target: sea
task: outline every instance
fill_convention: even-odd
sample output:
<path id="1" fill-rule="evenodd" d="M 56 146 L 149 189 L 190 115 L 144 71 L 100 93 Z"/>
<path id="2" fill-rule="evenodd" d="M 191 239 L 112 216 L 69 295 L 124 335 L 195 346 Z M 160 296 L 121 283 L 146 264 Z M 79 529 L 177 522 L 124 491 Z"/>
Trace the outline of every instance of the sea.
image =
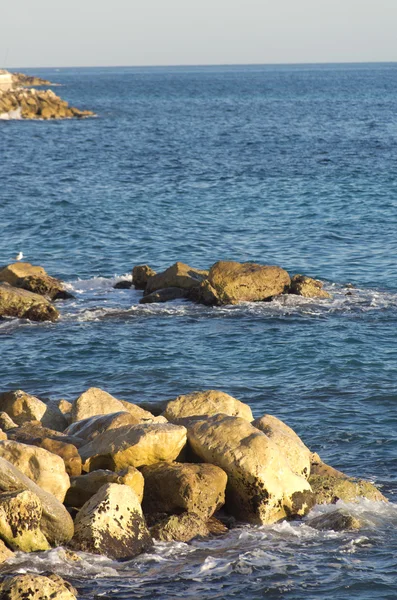
<path id="1" fill-rule="evenodd" d="M 312 516 L 343 508 L 363 521 L 360 531 L 316 531 L 306 519 L 267 526 L 240 525 L 222 537 L 185 543 L 156 543 L 153 551 L 126 562 L 81 553 L 75 561 L 62 548 L 32 555 L 19 554 L 0 567 L 0 574 L 54 571 L 75 584 L 81 599 L 176 599 L 395 600 L 397 590 L 397 63 L 357 64 L 216 66 L 212 67 L 19 69 L 61 84 L 53 90 L 77 108 L 94 110 L 96 117 L 80 120 L 46 121 L 0 120 L 0 264 L 8 264 L 22 250 L 27 260 L 66 282 L 74 299 L 57 303 L 62 317 L 56 324 L 7 319 L 0 322 L 0 390 L 21 389 L 44 398 L 73 400 L 91 386 L 101 387 L 118 398 L 137 403 L 169 399 L 195 390 L 220 389 L 250 405 L 256 418 L 268 412 L 285 421 L 326 462 L 350 475 L 374 481 L 389 503 L 360 502 L 315 507 Z M 164 304 L 139 305 L 142 291 L 113 288 L 119 280 L 130 279 L 133 266 L 146 263 L 159 272 L 179 260 L 204 270 L 220 259 L 283 266 L 291 275 L 299 273 L 323 280 L 332 300 L 284 296 L 269 302 L 210 308 L 179 300 Z"/>

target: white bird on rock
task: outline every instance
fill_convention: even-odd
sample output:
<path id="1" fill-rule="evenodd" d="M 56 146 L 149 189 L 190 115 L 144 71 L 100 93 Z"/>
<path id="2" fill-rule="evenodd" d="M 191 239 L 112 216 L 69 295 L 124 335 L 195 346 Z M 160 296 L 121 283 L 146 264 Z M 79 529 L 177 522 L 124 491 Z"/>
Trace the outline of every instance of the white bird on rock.
<path id="1" fill-rule="evenodd" d="M 15 260 L 18 261 L 22 260 L 24 257 L 23 253 L 21 252 L 19 252 L 16 257 Z"/>

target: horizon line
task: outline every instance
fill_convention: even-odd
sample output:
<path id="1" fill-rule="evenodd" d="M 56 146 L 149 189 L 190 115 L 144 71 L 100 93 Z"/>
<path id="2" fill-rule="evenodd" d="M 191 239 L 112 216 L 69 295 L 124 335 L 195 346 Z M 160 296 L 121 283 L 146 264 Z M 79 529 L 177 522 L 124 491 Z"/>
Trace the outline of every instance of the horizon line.
<path id="1" fill-rule="evenodd" d="M 246 63 L 214 63 L 158 64 L 139 65 L 127 64 L 101 65 L 67 65 L 61 66 L 57 65 L 49 66 L 18 66 L 0 67 L 7 70 L 16 69 L 67 69 L 90 68 L 136 68 L 140 69 L 151 68 L 176 68 L 231 67 L 240 67 L 293 66 L 306 66 L 329 65 L 350 65 L 381 64 L 397 64 L 397 60 L 365 61 L 349 61 L 344 61 L 290 62 L 274 62 L 264 63 L 260 62 Z"/>

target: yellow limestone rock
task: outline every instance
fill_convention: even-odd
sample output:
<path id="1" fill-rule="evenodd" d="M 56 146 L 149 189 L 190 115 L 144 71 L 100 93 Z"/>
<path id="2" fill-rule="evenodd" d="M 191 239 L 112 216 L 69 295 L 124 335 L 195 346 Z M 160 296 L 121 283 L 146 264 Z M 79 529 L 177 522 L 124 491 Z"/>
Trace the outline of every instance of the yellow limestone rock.
<path id="1" fill-rule="evenodd" d="M 290 278 L 287 272 L 280 267 L 276 266 L 261 265 L 253 263 L 241 263 L 230 261 L 219 261 L 212 266 L 209 272 L 207 283 L 208 283 L 208 289 L 214 296 L 213 301 L 207 303 L 220 304 L 236 304 L 242 302 L 256 302 L 265 300 L 284 293 L 288 290 L 290 283 Z"/>
<path id="2" fill-rule="evenodd" d="M 0 492 L 5 492 L 17 490 L 31 490 L 40 500 L 42 508 L 42 514 L 40 528 L 45 535 L 49 543 L 53 546 L 61 545 L 67 543 L 73 535 L 74 528 L 72 519 L 65 507 L 55 497 L 38 486 L 28 477 L 8 461 L 0 457 Z"/>
<path id="3" fill-rule="evenodd" d="M 71 485 L 66 495 L 65 501 L 65 505 L 68 506 L 79 508 L 89 500 L 93 495 L 97 493 L 102 486 L 108 483 L 114 483 L 127 485 L 136 493 L 140 503 L 142 503 L 144 487 L 144 478 L 141 472 L 131 466 L 118 473 L 107 470 L 98 470 L 76 477 L 71 477 Z"/>
<path id="4" fill-rule="evenodd" d="M 146 525 L 142 512 L 138 497 L 129 486 L 110 483 L 102 486 L 99 490 L 80 510 L 75 521 L 75 534 L 71 544 L 74 549 L 97 554 L 102 554 L 113 559 L 129 559 L 151 548 L 152 540 Z"/>
<path id="5" fill-rule="evenodd" d="M 296 433 L 287 425 L 282 421 L 276 417 L 271 415 L 265 415 L 252 422 L 252 425 L 267 435 L 279 448 L 287 460 L 293 472 L 308 479 L 310 472 L 310 467 L 311 451 L 305 445 Z"/>
<path id="6" fill-rule="evenodd" d="M 155 417 L 152 414 L 136 405 L 122 400 L 117 399 L 113 396 L 105 391 L 99 388 L 91 387 L 78 398 L 74 401 L 71 413 L 72 423 L 91 417 L 124 411 L 129 413 L 141 422 L 155 422 L 159 419 Z"/>
<path id="7" fill-rule="evenodd" d="M 6 578 L 0 586 L 0 597 L 9 600 L 45 600 L 49 599 L 64 600 L 76 600 L 77 592 L 71 585 L 55 574 L 46 575 L 28 574 L 23 574 Z"/>
<path id="8" fill-rule="evenodd" d="M 189 394 L 179 396 L 174 400 L 169 401 L 163 414 L 169 421 L 196 416 L 213 415 L 221 413 L 226 415 L 240 417 L 250 422 L 253 418 L 251 410 L 249 406 L 234 398 L 225 392 L 213 390 L 193 392 Z"/>
<path id="9" fill-rule="evenodd" d="M 214 465 L 206 464 L 162 463 L 143 467 L 142 471 L 145 481 L 145 489 L 143 507 L 145 514 L 168 513 L 177 513 L 184 511 L 197 514 L 206 520 L 225 504 L 225 491 L 227 480 L 226 472 Z"/>
<path id="10" fill-rule="evenodd" d="M 0 282 L 6 282 L 13 286 L 27 290 L 36 294 L 45 296 L 52 300 L 69 298 L 72 296 L 65 289 L 64 284 L 59 280 L 48 275 L 42 267 L 32 265 L 26 262 L 16 262 L 7 266 L 0 270 Z"/>
<path id="11" fill-rule="evenodd" d="M 65 464 L 62 458 L 42 448 L 25 444 L 12 440 L 4 440 L 0 442 L 0 457 L 6 460 L 12 464 L 44 490 L 50 493 L 62 503 L 67 491 L 70 486 L 70 481 L 65 468 Z"/>
<path id="12" fill-rule="evenodd" d="M 108 469 L 114 471 L 118 471 L 130 466 L 138 467 L 152 464 L 162 461 L 172 461 L 176 459 L 186 443 L 186 428 L 168 423 L 146 423 L 148 424 L 130 425 L 108 431 L 98 436 L 91 442 L 79 449 L 83 462 L 83 470 L 89 471 L 100 469 Z"/>
<path id="13" fill-rule="evenodd" d="M 268 437 L 243 419 L 219 414 L 202 420 L 192 421 L 188 424 L 188 440 L 195 453 L 205 461 L 220 467 L 227 473 L 228 481 L 226 500 L 226 509 L 239 519 L 258 524 L 273 523 L 281 519 L 305 514 L 314 505 L 314 497 L 308 482 L 294 473 L 277 445 Z"/>
<path id="14" fill-rule="evenodd" d="M 26 490 L 0 493 L 0 537 L 11 549 L 26 552 L 42 551 L 50 549 L 50 545 L 40 528 L 42 513 L 42 506 L 39 498 L 32 491 Z"/>
<path id="15" fill-rule="evenodd" d="M 208 274 L 208 271 L 195 269 L 186 264 L 177 261 L 176 263 L 163 272 L 150 276 L 147 280 L 145 291 L 145 295 L 150 294 L 158 290 L 168 288 L 181 288 L 187 290 L 194 288 L 199 287 Z"/>

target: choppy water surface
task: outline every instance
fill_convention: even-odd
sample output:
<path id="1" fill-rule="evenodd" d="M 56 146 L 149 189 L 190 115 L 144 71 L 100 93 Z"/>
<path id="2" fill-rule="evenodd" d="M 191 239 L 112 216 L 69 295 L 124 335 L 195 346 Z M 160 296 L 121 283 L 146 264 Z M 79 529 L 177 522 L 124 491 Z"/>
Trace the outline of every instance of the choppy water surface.
<path id="1" fill-rule="evenodd" d="M 58 324 L 38 324 L 9 320 L 0 321 L 1 390 L 20 388 L 38 395 L 73 399 L 90 385 L 101 386 L 116 396 L 136 402 L 164 399 L 196 389 L 219 388 L 250 404 L 256 417 L 267 411 L 285 420 L 324 460 L 347 473 L 372 479 L 392 502 L 388 506 L 365 502 L 347 508 L 365 519 L 364 530 L 349 533 L 317 532 L 303 522 L 265 527 L 240 527 L 221 539 L 189 544 L 158 544 L 152 553 L 120 565 L 103 557 L 81 556 L 81 561 L 73 562 L 59 549 L 33 557 L 18 556 L 2 570 L 54 570 L 74 580 L 83 598 L 262 598 L 395 598 L 397 573 L 396 494 L 397 441 L 396 380 L 397 271 L 396 252 L 397 66 L 393 64 L 165 69 L 84 69 L 35 72 L 64 85 L 55 91 L 80 108 L 93 108 L 99 117 L 82 121 L 36 122 L 0 121 L 0 264 L 5 264 L 21 250 L 32 262 L 67 281 L 76 298 L 59 304 L 62 316 Z M 204 269 L 220 258 L 282 265 L 292 274 L 301 272 L 324 280 L 333 300 L 312 300 L 290 297 L 264 303 L 211 309 L 180 301 L 167 304 L 139 305 L 140 292 L 112 288 L 135 264 L 148 263 L 158 271 L 179 260 Z M 318 506 L 317 512 L 336 509 Z"/>

